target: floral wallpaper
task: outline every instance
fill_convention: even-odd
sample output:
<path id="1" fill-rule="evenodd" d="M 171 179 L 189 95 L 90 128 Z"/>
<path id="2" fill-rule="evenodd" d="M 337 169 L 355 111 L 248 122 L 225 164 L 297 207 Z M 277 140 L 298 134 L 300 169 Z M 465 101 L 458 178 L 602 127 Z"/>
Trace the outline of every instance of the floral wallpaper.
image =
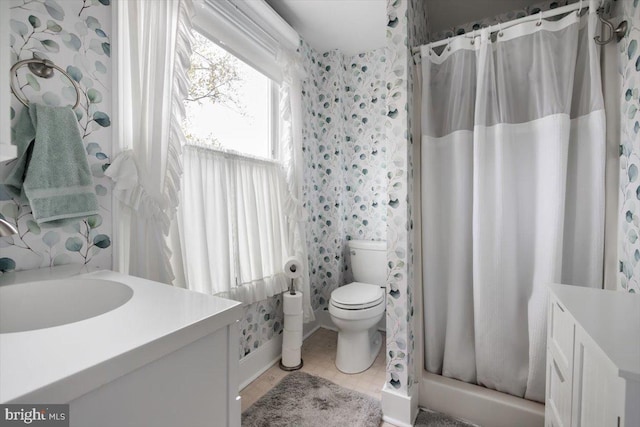
<path id="1" fill-rule="evenodd" d="M 343 160 L 344 176 L 345 236 L 347 240 L 357 239 L 362 240 L 386 240 L 387 182 L 387 147 L 385 135 L 385 119 L 387 112 L 387 97 L 386 78 L 388 53 L 384 48 L 372 51 L 344 59 L 345 83 L 345 143 Z M 349 276 L 346 281 L 352 281 Z"/>
<path id="2" fill-rule="evenodd" d="M 409 27 L 409 8 L 408 0 L 388 0 L 387 7 L 388 22 L 387 27 L 387 46 L 393 58 L 388 77 L 389 99 L 387 117 L 387 135 L 389 146 L 387 228 L 387 258 L 390 271 L 387 283 L 386 337 L 387 363 L 387 382 L 391 387 L 407 394 L 412 387 L 414 380 L 412 355 L 414 347 L 412 294 L 413 292 L 410 235 L 409 225 L 411 220 L 410 197 L 410 183 L 412 172 L 410 121 L 408 109 L 409 101 L 409 81 L 411 69 L 408 39 Z"/>
<path id="3" fill-rule="evenodd" d="M 307 230 L 312 293 L 311 300 L 314 309 L 327 310 L 331 293 L 335 288 L 352 280 L 348 265 L 348 254 L 346 241 L 351 239 L 382 240 L 386 239 L 386 212 L 387 196 L 385 119 L 387 111 L 387 94 L 386 81 L 387 53 L 384 48 L 346 58 L 339 50 L 320 54 L 303 41 L 300 50 L 307 78 L 303 82 L 303 149 L 305 165 L 304 194 L 305 205 L 310 215 Z"/>
<path id="4" fill-rule="evenodd" d="M 101 209 L 100 214 L 64 227 L 42 228 L 33 220 L 29 206 L 11 198 L 0 189 L 0 215 L 18 228 L 20 234 L 0 239 L 0 271 L 22 270 L 72 263 L 111 268 L 111 195 L 109 184 L 103 173 L 109 164 L 111 141 L 111 58 L 111 19 L 110 0 L 75 0 L 71 1 L 49 0 L 12 0 L 10 7 L 10 53 L 12 63 L 35 57 L 49 59 L 62 68 L 77 82 L 81 92 L 80 104 L 75 110 L 94 180 L 95 189 Z M 56 71 L 52 79 L 46 80 L 32 75 L 25 66 L 18 70 L 17 82 L 29 101 L 55 106 L 73 104 L 77 98 L 71 83 Z M 10 113 L 13 127 L 23 106 L 16 98 L 12 97 Z"/>
<path id="5" fill-rule="evenodd" d="M 618 0 L 621 16 L 628 21 L 629 26 L 626 36 L 618 43 L 620 63 L 619 64 L 622 82 L 621 99 L 621 126 L 620 159 L 619 228 L 618 245 L 619 267 L 618 282 L 620 290 L 640 294 L 640 182 L 638 175 L 640 164 L 640 21 L 640 0 Z"/>
<path id="6" fill-rule="evenodd" d="M 343 148 L 345 144 L 345 110 L 343 100 L 345 89 L 342 54 L 336 50 L 320 54 L 303 41 L 300 50 L 306 77 L 302 84 L 303 155 L 304 167 L 303 199 L 309 215 L 306 232 L 308 242 L 309 264 L 311 287 L 311 303 L 314 310 L 327 308 L 331 291 L 342 283 L 345 265 L 343 253 L 344 243 L 344 214 L 343 195 L 344 191 L 343 170 Z"/>
<path id="7" fill-rule="evenodd" d="M 240 330 L 240 349 L 239 354 L 241 358 L 249 354 L 271 339 L 283 332 L 283 328 L 284 316 L 282 308 L 282 296 L 278 295 L 249 305 L 244 308 L 244 312 L 239 324 Z"/>

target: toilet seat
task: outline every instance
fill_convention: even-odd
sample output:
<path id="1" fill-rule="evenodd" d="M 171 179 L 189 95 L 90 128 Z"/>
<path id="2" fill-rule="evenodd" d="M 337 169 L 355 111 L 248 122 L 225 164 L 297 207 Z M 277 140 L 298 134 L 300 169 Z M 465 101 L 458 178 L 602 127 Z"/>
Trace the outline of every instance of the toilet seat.
<path id="1" fill-rule="evenodd" d="M 337 308 L 345 310 L 363 310 L 380 305 L 384 302 L 384 292 L 380 286 L 358 282 L 354 282 L 338 288 L 331 293 L 330 304 Z"/>

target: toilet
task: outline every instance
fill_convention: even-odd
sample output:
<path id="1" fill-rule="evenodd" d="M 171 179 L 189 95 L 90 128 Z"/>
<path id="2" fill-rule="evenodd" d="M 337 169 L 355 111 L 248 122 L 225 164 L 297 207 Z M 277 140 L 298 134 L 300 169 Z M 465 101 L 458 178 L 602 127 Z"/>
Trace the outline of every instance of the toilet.
<path id="1" fill-rule="evenodd" d="M 382 342 L 381 334 L 377 329 L 377 325 L 384 315 L 386 298 L 385 285 L 387 276 L 386 241 L 374 241 L 352 240 L 348 242 L 354 282 L 340 287 L 332 291 L 329 303 L 329 312 L 332 320 L 338 330 L 337 354 L 335 363 L 337 368 L 342 372 L 351 374 L 364 371 L 372 365 L 380 349 Z"/>

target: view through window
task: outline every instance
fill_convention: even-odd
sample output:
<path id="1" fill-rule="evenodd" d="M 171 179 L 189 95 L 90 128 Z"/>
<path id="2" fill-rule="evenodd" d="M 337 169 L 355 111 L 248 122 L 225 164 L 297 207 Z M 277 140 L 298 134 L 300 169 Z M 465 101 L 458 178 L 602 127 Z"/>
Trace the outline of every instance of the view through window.
<path id="1" fill-rule="evenodd" d="M 189 73 L 191 87 L 185 105 L 185 118 L 183 129 L 188 142 L 220 149 L 231 150 L 254 156 L 272 158 L 272 128 L 274 121 L 271 109 L 272 99 L 271 80 L 198 32 L 193 32 L 191 66 Z"/>

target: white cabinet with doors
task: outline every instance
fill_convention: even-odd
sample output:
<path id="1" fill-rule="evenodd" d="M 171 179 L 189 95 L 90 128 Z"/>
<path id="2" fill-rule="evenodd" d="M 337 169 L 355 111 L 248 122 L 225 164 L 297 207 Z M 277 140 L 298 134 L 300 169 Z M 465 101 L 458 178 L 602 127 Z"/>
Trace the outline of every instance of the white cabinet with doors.
<path id="1" fill-rule="evenodd" d="M 547 372 L 545 422 L 546 427 L 640 427 L 640 295 L 605 290 L 553 284 L 550 288 L 547 341 Z"/>

